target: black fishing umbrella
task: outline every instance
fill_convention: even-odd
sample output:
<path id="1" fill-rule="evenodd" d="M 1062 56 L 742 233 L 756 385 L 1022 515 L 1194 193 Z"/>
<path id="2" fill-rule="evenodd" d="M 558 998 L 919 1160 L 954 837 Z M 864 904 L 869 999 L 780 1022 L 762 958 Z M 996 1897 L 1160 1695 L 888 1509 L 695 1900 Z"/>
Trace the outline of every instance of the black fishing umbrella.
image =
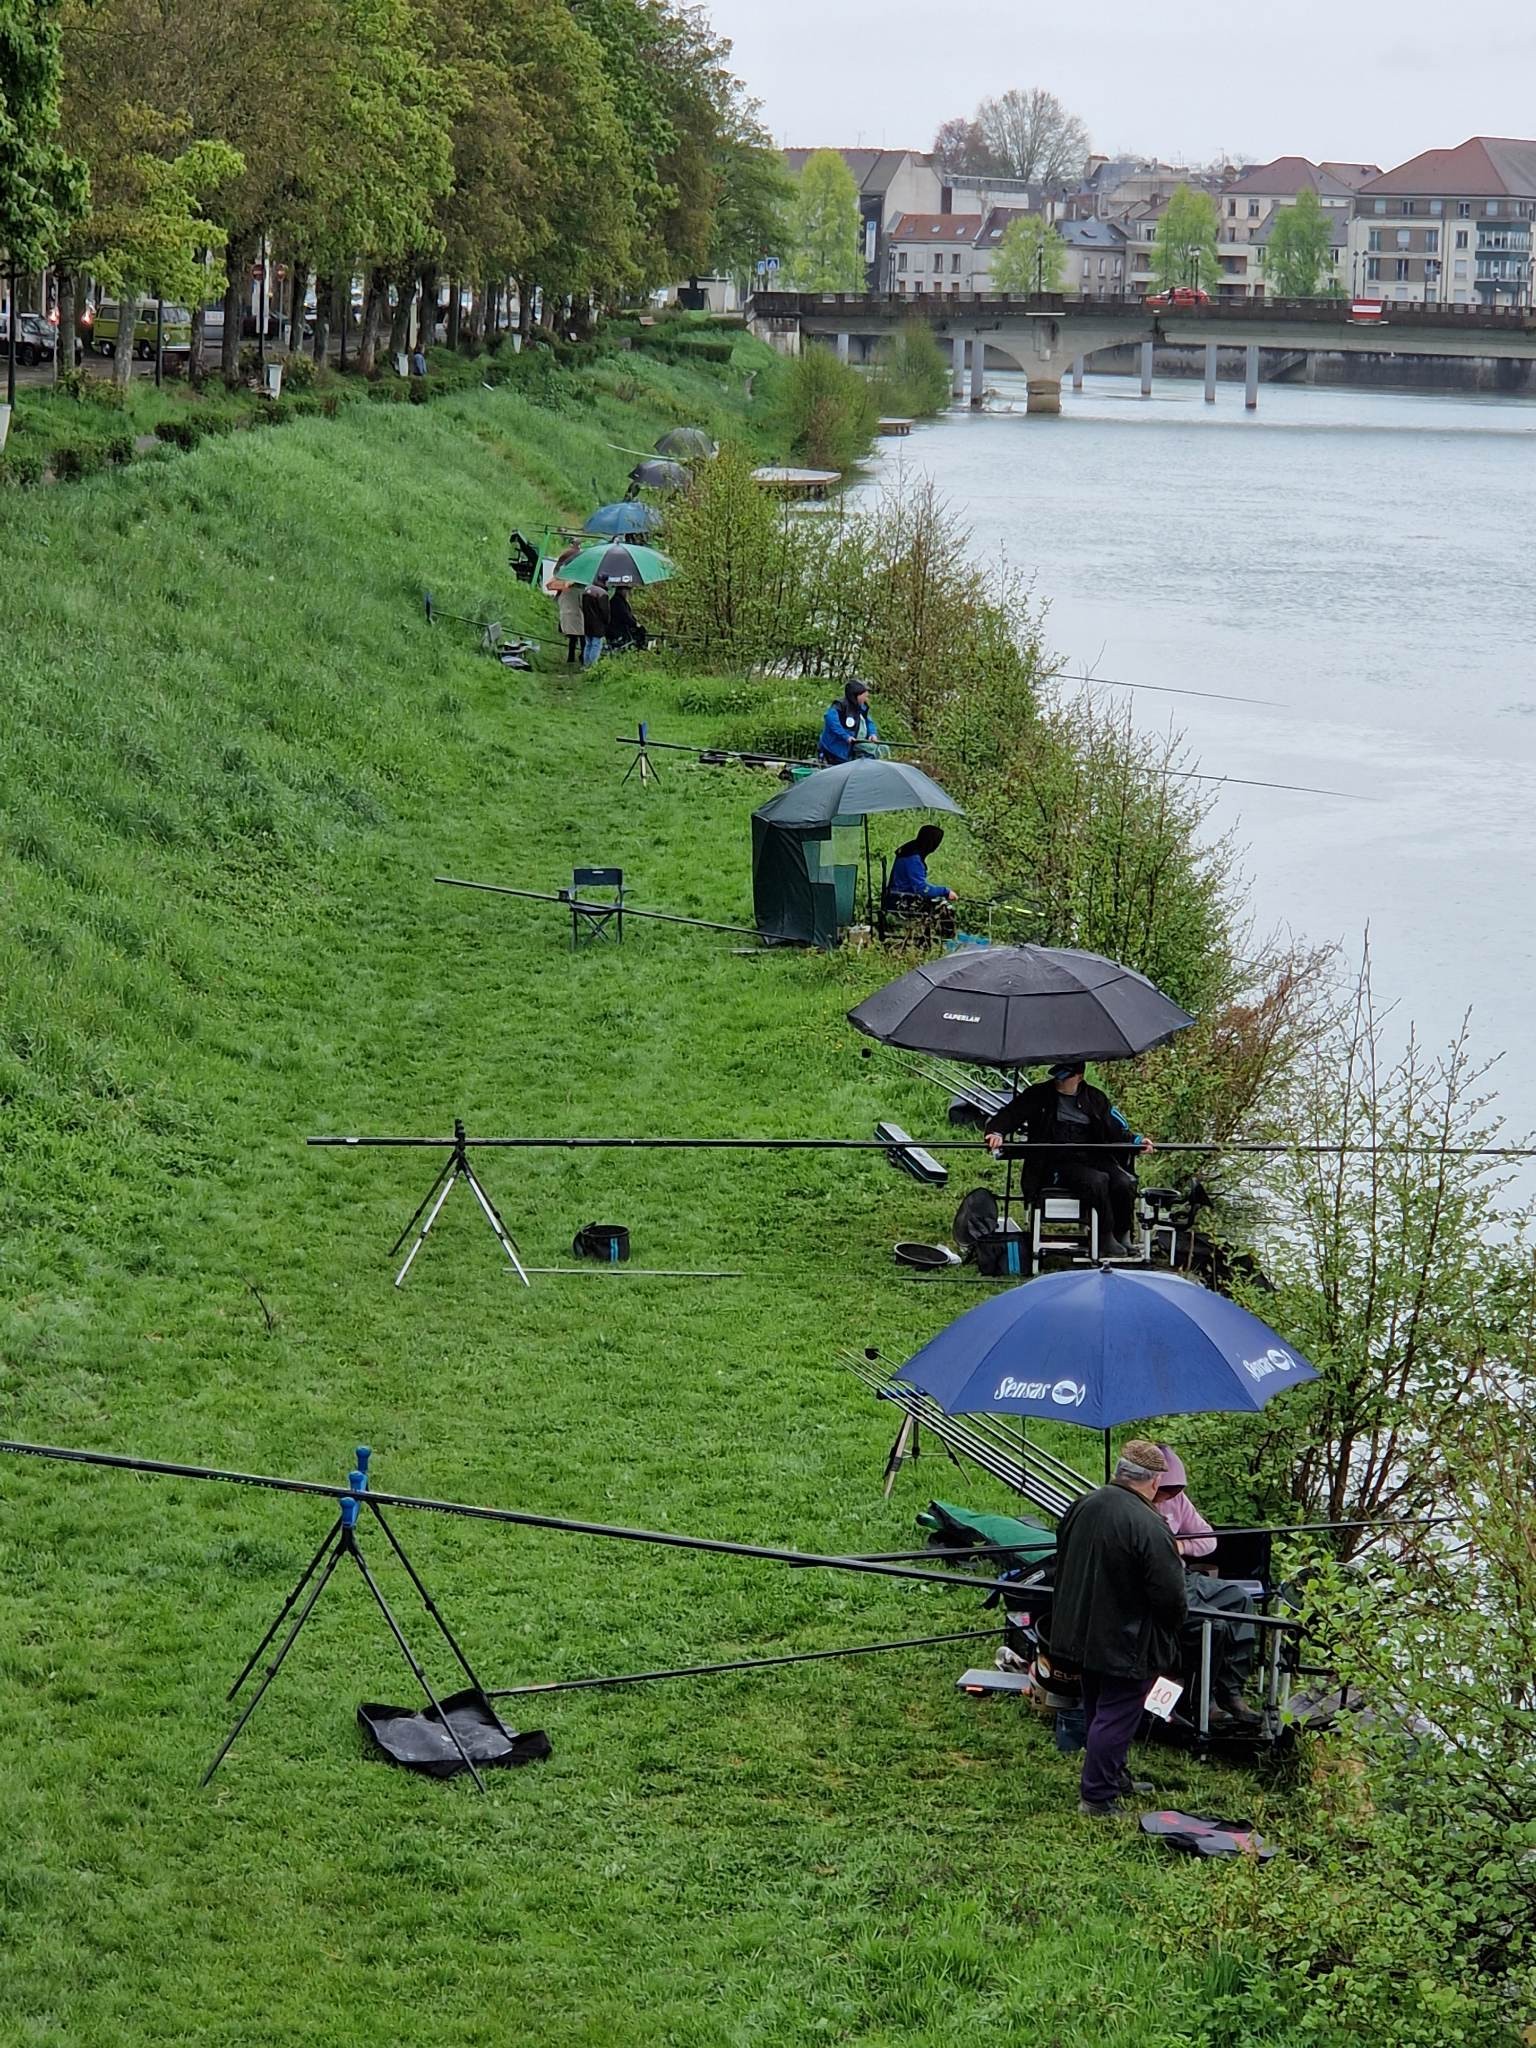
<path id="1" fill-rule="evenodd" d="M 873 994 L 847 1014 L 856 1028 L 886 1045 L 1008 1069 L 1068 1059 L 1114 1060 L 1131 1057 L 1164 1043 L 1196 1020 L 1137 972 L 1101 956 L 1076 950 L 1027 945 L 967 949 L 913 969 Z"/>
<path id="2" fill-rule="evenodd" d="M 686 490 L 690 481 L 689 472 L 681 463 L 671 460 L 648 458 L 637 463 L 628 474 L 633 489 L 647 488 L 663 492 Z"/>
<path id="3" fill-rule="evenodd" d="M 712 458 L 717 452 L 716 442 L 702 429 L 694 426 L 682 426 L 668 430 L 654 444 L 658 454 L 684 461 L 696 458 Z"/>
<path id="4" fill-rule="evenodd" d="M 808 775 L 760 808 L 756 816 L 776 826 L 797 827 L 863 822 L 868 917 L 874 922 L 872 869 L 867 818 L 871 813 L 910 810 L 938 810 L 963 815 L 960 806 L 935 782 L 915 765 L 896 761 L 859 758 Z"/>

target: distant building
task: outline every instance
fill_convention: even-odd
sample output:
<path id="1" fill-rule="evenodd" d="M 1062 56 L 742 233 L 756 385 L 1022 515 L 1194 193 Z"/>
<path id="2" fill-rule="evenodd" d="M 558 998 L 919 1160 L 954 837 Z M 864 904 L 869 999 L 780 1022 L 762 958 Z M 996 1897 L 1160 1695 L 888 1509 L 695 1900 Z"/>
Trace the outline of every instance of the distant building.
<path id="1" fill-rule="evenodd" d="M 944 185 L 927 154 L 910 150 L 846 148 L 838 150 L 858 184 L 864 253 L 871 289 L 883 289 L 888 262 L 886 239 L 888 227 L 901 214 L 940 211 L 944 204 Z M 814 149 L 794 148 L 781 152 L 792 174 L 798 179 Z"/>
<path id="2" fill-rule="evenodd" d="M 1261 260 L 1278 211 L 1295 203 L 1303 191 L 1314 191 L 1325 214 L 1339 223 L 1334 239 L 1334 280 L 1347 285 L 1341 273 L 1348 245 L 1348 227 L 1357 186 L 1301 156 L 1279 157 L 1266 165 L 1250 167 L 1223 185 L 1218 198 L 1218 253 L 1220 275 L 1211 295 L 1226 299 L 1263 297 L 1266 289 Z M 1377 166 L 1360 166 L 1361 175 L 1380 176 Z"/>
<path id="3" fill-rule="evenodd" d="M 1067 257 L 1061 268 L 1061 290 L 1067 295 L 1091 298 L 1118 297 L 1125 293 L 1126 236 L 1117 223 L 1092 219 L 1063 219 L 1053 223 L 1067 246 Z M 992 291 L 991 264 L 1009 226 L 1036 209 L 996 207 L 984 216 L 975 239 L 971 289 L 979 293 Z"/>
<path id="4" fill-rule="evenodd" d="M 1444 303 L 1501 307 L 1529 306 L 1532 302 L 1532 222 L 1536 215 L 1536 141 L 1478 136 L 1454 148 L 1429 150 L 1360 185 L 1355 195 L 1350 257 L 1351 288 L 1405 303 Z"/>
<path id="5" fill-rule="evenodd" d="M 984 223 L 981 214 L 918 212 L 903 214 L 885 231 L 886 273 L 878 288 L 898 294 L 958 295 L 978 289 L 974 282 L 977 242 Z"/>

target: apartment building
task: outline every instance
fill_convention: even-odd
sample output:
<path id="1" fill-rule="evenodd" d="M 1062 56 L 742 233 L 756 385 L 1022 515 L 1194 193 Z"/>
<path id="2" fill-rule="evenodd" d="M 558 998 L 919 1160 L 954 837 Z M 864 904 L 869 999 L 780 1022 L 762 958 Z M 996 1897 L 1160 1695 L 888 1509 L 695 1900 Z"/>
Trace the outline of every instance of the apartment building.
<path id="1" fill-rule="evenodd" d="M 958 295 L 975 290 L 974 277 L 977 244 L 985 218 L 979 214 L 926 212 L 901 215 L 885 232 L 886 273 L 880 284 L 884 290 L 903 295 Z"/>
<path id="2" fill-rule="evenodd" d="M 1290 155 L 1247 169 L 1224 184 L 1218 197 L 1218 254 L 1220 273 L 1212 294 L 1225 300 L 1264 297 L 1263 255 L 1278 212 L 1295 203 L 1303 191 L 1314 191 L 1325 214 L 1334 225 L 1334 281 L 1347 288 L 1348 280 L 1342 275 L 1349 238 L 1348 228 L 1359 184 L 1301 156 Z M 1362 178 L 1381 175 L 1376 165 L 1357 167 Z"/>
<path id="3" fill-rule="evenodd" d="M 1536 218 L 1536 141 L 1478 136 L 1454 148 L 1430 150 L 1363 184 L 1355 196 L 1350 255 L 1352 289 L 1402 302 L 1517 307 L 1532 304 L 1532 223 Z"/>

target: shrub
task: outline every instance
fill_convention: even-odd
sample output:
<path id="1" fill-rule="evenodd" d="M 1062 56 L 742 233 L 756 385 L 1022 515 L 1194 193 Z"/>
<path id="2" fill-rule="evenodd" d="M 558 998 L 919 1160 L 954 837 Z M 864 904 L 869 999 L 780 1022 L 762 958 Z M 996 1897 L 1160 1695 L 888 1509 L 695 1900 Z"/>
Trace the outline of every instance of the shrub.
<path id="1" fill-rule="evenodd" d="M 135 453 L 135 437 L 129 433 L 119 433 L 109 436 L 103 444 L 103 453 L 107 464 L 124 465 L 132 461 Z"/>
<path id="2" fill-rule="evenodd" d="M 0 457 L 0 488 L 24 489 L 34 487 L 41 483 L 44 471 L 44 459 L 40 451 L 17 446 L 12 440 Z"/>
<path id="3" fill-rule="evenodd" d="M 427 378 L 414 375 L 408 381 L 408 397 L 410 403 L 418 405 L 427 403 L 430 396 Z"/>
<path id="4" fill-rule="evenodd" d="M 57 375 L 54 388 L 60 394 L 78 402 L 83 401 L 87 396 L 90 385 L 97 380 L 88 379 L 82 366 L 71 366 L 60 371 Z"/>
<path id="5" fill-rule="evenodd" d="M 82 388 L 79 395 L 88 403 L 102 410 L 120 412 L 125 409 L 128 397 L 127 389 L 119 386 L 110 377 L 82 378 Z"/>
<path id="6" fill-rule="evenodd" d="M 824 346 L 808 345 L 780 371 L 775 412 L 794 455 L 811 466 L 843 471 L 851 467 L 870 448 L 879 418 L 875 395 L 868 381 Z"/>
<path id="7" fill-rule="evenodd" d="M 58 449 L 53 454 L 53 471 L 56 481 L 76 481 L 98 472 L 104 465 L 103 449 L 97 444 L 85 443 Z"/>
<path id="8" fill-rule="evenodd" d="M 204 436 L 206 430 L 203 419 L 195 414 L 164 419 L 157 422 L 153 430 L 157 439 L 185 450 L 192 450 Z"/>
<path id="9" fill-rule="evenodd" d="M 297 350 L 289 353 L 284 362 L 283 387 L 285 391 L 306 392 L 314 388 L 319 372 L 319 367 L 312 356 L 302 351 Z"/>
<path id="10" fill-rule="evenodd" d="M 950 396 L 951 367 L 928 325 L 910 322 L 883 348 L 873 383 L 880 409 L 901 416 L 930 417 L 945 409 Z"/>

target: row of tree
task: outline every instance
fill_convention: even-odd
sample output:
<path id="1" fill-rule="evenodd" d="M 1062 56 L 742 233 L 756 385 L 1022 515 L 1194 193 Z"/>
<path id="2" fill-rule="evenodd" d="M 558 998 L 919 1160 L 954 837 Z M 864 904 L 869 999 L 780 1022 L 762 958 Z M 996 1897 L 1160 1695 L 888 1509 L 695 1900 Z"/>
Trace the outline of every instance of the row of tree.
<path id="1" fill-rule="evenodd" d="M 72 330 L 76 281 L 87 276 L 122 304 L 118 330 L 125 368 L 137 305 L 156 295 L 197 305 L 224 289 L 223 366 L 235 370 L 251 266 L 264 250 L 276 252 L 295 308 L 317 284 L 317 354 L 333 301 L 344 317 L 355 275 L 366 279 L 361 351 L 366 362 L 422 284 L 433 307 L 443 278 L 473 286 L 472 324 L 514 279 L 525 326 L 536 302 L 584 305 L 711 269 L 747 269 L 780 244 L 788 178 L 702 9 L 671 0 L 265 0 L 261 8 L 210 8 L 205 0 L 0 0 L 0 247 L 14 270 L 56 269 L 63 332 Z"/>

